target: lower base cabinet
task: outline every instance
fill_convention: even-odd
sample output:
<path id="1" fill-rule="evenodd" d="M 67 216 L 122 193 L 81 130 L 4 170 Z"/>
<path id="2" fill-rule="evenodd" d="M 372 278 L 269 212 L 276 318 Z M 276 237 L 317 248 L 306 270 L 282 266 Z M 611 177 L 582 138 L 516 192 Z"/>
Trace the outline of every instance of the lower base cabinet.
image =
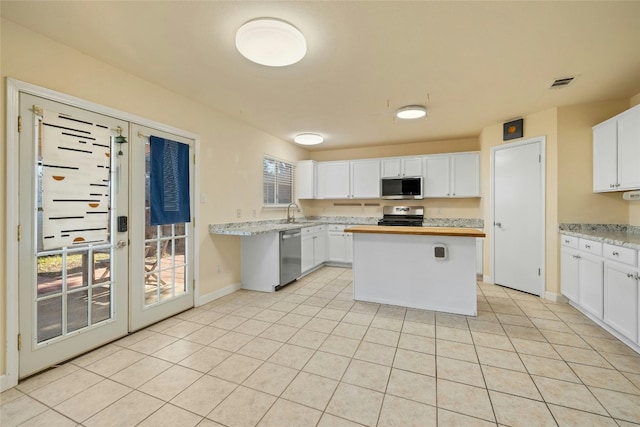
<path id="1" fill-rule="evenodd" d="M 336 263 L 347 264 L 353 262 L 353 246 L 352 233 L 344 233 L 345 225 L 329 225 L 328 234 L 328 257 L 327 261 Z"/>
<path id="2" fill-rule="evenodd" d="M 640 353 L 640 257 L 635 249 L 598 242 L 566 235 L 561 235 L 561 292 L 578 308 L 600 324 L 610 328 L 620 338 L 636 351 Z"/>
<path id="3" fill-rule="evenodd" d="M 639 302 L 638 297 L 639 278 L 640 273 L 638 269 L 612 262 L 605 262 L 605 268 L 604 272 L 605 280 L 604 288 L 605 292 L 604 297 L 604 321 L 620 333 L 629 339 L 635 342 L 639 341 L 638 332 L 639 323 L 638 316 L 638 306 Z"/>
<path id="4" fill-rule="evenodd" d="M 320 226 L 308 227 L 302 229 L 301 246 L 301 271 L 304 273 L 322 264 L 327 261 L 326 228 L 325 224 Z"/>

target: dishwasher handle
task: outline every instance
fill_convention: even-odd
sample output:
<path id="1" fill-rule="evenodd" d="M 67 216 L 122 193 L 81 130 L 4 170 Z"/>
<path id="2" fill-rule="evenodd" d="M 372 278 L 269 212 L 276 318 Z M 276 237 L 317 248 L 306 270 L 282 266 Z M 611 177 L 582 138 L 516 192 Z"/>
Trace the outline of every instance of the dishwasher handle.
<path id="1" fill-rule="evenodd" d="M 300 237 L 302 233 L 298 232 L 294 234 L 282 234 L 282 240 L 285 240 L 293 238 Z"/>

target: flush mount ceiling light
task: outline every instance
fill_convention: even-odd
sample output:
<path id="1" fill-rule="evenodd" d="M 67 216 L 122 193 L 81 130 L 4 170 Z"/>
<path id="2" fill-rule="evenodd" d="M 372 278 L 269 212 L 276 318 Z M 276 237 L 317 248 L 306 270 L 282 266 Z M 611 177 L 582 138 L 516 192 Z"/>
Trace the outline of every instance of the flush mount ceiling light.
<path id="1" fill-rule="evenodd" d="M 239 28 L 236 34 L 236 46 L 239 52 L 249 60 L 262 65 L 277 67 L 290 65 L 299 61 L 305 56 L 307 48 L 305 37 L 297 28 L 284 21 L 272 18 L 259 18 L 248 22 Z"/>
<path id="2" fill-rule="evenodd" d="M 295 142 L 302 145 L 315 145 L 319 144 L 323 142 L 323 138 L 321 135 L 313 133 L 302 133 L 295 136 L 294 141 Z"/>
<path id="3" fill-rule="evenodd" d="M 411 106 L 406 106 L 399 108 L 396 112 L 396 116 L 401 119 L 416 119 L 421 118 L 426 116 L 426 109 L 424 106 L 416 105 L 409 105 Z"/>

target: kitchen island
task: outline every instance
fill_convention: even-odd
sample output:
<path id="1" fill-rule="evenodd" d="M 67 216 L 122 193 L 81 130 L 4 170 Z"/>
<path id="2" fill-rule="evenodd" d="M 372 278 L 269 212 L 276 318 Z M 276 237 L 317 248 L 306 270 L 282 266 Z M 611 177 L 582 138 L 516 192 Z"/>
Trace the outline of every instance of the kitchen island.
<path id="1" fill-rule="evenodd" d="M 353 233 L 353 255 L 354 299 L 356 300 L 468 315 L 477 315 L 476 275 L 475 263 L 476 257 L 476 238 L 486 237 L 482 231 L 468 228 L 435 227 L 375 226 L 353 226 L 344 230 Z"/>

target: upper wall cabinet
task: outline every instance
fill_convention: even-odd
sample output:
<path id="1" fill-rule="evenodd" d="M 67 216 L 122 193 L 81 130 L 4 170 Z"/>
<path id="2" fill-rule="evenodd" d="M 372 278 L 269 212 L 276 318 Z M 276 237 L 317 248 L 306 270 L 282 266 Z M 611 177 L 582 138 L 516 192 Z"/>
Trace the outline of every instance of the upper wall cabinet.
<path id="1" fill-rule="evenodd" d="M 376 159 L 363 160 L 324 162 L 317 163 L 317 198 L 326 199 L 367 198 L 380 198 L 380 162 Z"/>
<path id="2" fill-rule="evenodd" d="M 398 158 L 382 159 L 381 164 L 383 178 L 394 177 L 402 177 L 423 176 L 423 162 L 422 157 L 411 157 L 407 158 Z"/>
<path id="3" fill-rule="evenodd" d="M 298 199 L 315 199 L 317 196 L 317 190 L 316 186 L 317 178 L 317 163 L 312 160 L 307 160 L 303 161 L 299 161 L 297 165 L 297 185 Z"/>
<path id="4" fill-rule="evenodd" d="M 640 129 L 640 104 L 608 120 L 593 127 L 593 192 L 605 192 L 640 189 Z"/>
<path id="5" fill-rule="evenodd" d="M 424 169 L 425 173 L 424 186 L 424 198 L 439 198 L 454 197 L 458 198 L 467 197 L 480 197 L 479 153 L 463 153 L 442 155 L 426 156 L 424 159 Z"/>

